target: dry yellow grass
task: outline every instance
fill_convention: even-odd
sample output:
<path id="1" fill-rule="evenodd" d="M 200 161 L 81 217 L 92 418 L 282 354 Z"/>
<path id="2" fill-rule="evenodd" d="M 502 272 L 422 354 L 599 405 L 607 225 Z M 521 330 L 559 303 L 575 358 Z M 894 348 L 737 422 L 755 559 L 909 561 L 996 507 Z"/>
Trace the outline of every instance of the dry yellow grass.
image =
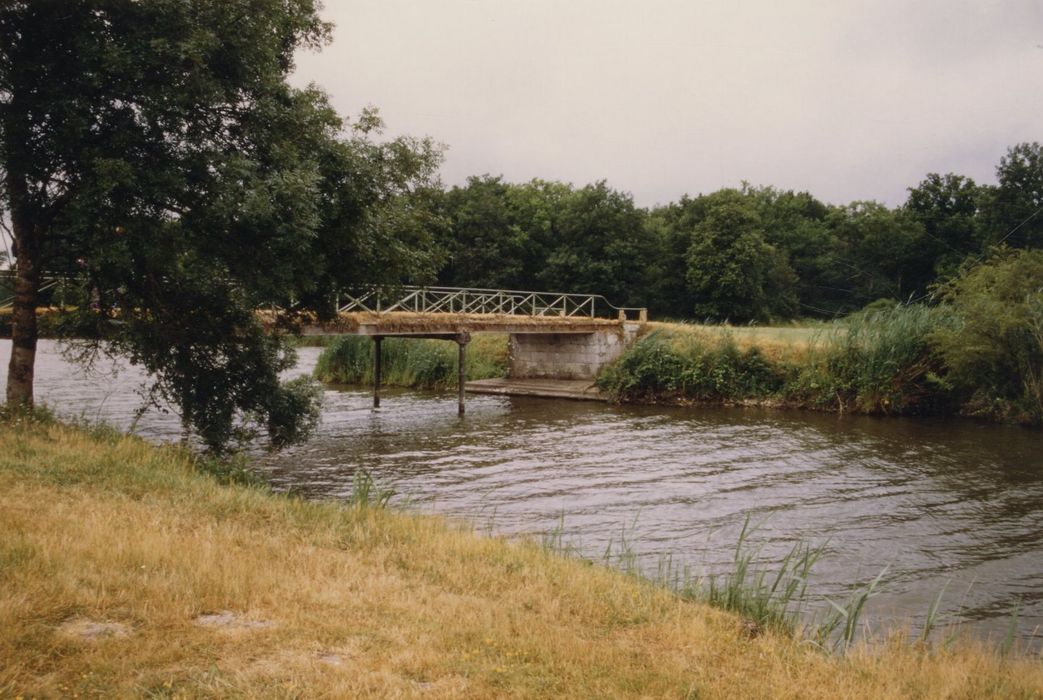
<path id="1" fill-rule="evenodd" d="M 1043 667 L 1035 660 L 1006 661 L 975 647 L 935 654 L 891 643 L 835 660 L 770 632 L 749 640 L 735 616 L 688 602 L 618 573 L 549 553 L 536 546 L 479 536 L 435 518 L 272 496 L 259 489 L 223 485 L 196 472 L 183 454 L 124 437 L 95 437 L 70 427 L 0 424 L 0 697 L 466 697 L 935 698 L 1042 697 Z"/>
<path id="2" fill-rule="evenodd" d="M 715 342 L 725 337 L 730 337 L 740 349 L 756 347 L 769 357 L 776 359 L 798 359 L 805 356 L 809 351 L 821 346 L 829 341 L 834 328 L 824 324 L 806 327 L 794 326 L 743 326 L 709 325 L 669 322 L 650 322 L 643 328 L 643 333 L 658 331 L 669 335 L 682 342 L 686 338 L 696 338 L 704 342 Z"/>

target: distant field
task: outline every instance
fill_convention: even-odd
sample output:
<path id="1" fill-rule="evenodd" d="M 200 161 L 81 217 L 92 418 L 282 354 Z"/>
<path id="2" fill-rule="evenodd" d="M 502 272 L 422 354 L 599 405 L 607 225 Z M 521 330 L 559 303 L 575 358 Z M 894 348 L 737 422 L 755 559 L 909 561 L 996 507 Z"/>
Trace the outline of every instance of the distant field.
<path id="1" fill-rule="evenodd" d="M 730 336 L 740 348 L 758 347 L 766 354 L 773 356 L 800 354 L 812 348 L 825 344 L 833 334 L 837 333 L 841 329 L 833 324 L 824 322 L 813 322 L 803 326 L 749 326 L 709 325 L 679 322 L 649 322 L 646 327 L 645 334 L 657 331 L 681 338 L 685 336 L 695 336 L 706 340 L 718 339 Z"/>

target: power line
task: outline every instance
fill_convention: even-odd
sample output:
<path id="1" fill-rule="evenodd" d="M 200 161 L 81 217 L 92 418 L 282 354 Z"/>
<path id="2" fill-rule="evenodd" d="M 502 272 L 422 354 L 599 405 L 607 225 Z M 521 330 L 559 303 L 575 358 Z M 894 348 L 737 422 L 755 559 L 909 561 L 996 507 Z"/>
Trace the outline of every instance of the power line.
<path id="1" fill-rule="evenodd" d="M 1023 226 L 1029 221 L 1041 212 L 1043 212 L 1043 205 L 1036 209 L 1036 210 L 1004 236 L 996 245 L 1001 245 Z"/>

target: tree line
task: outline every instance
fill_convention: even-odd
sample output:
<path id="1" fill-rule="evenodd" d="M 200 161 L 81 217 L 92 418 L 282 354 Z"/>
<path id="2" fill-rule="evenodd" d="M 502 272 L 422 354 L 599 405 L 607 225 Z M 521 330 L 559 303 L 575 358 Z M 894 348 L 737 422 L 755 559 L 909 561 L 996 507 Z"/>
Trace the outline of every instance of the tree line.
<path id="1" fill-rule="evenodd" d="M 657 316 L 716 321 L 757 322 L 805 317 L 830 318 L 850 313 L 880 299 L 903 301 L 925 298 L 935 286 L 953 277 L 965 262 L 979 259 L 993 247 L 1032 248 L 1043 245 L 1043 149 L 1039 143 L 1023 143 L 1010 147 L 997 166 L 997 185 L 983 185 L 958 174 L 930 174 L 909 190 L 906 202 L 893 208 L 871 200 L 841 205 L 826 204 L 809 193 L 745 184 L 647 209 L 636 206 L 631 195 L 600 182 L 582 187 L 540 180 L 517 184 L 490 175 L 473 177 L 428 199 L 434 209 L 430 218 L 444 263 L 433 278 L 444 285 L 602 293 L 615 303 L 649 308 Z"/>

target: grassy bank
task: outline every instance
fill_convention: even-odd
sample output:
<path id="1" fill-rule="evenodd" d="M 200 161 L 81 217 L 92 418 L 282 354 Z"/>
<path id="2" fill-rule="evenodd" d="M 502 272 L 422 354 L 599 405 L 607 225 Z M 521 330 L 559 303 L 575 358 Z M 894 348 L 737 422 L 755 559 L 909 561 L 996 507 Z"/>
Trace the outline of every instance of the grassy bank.
<path id="1" fill-rule="evenodd" d="M 697 326 L 682 324 L 650 324 L 647 332 L 616 362 L 603 369 L 598 379 L 599 386 L 620 401 L 657 402 L 709 402 L 795 406 L 855 412 L 908 414 L 932 411 L 940 407 L 936 394 L 922 384 L 930 381 L 932 367 L 926 337 L 934 326 L 935 312 L 925 307 L 898 307 L 850 318 L 841 323 L 805 328 L 756 328 Z"/>
<path id="2" fill-rule="evenodd" d="M 319 503 L 270 494 L 259 487 L 224 485 L 183 452 L 152 447 L 137 439 L 25 422 L 0 426 L 0 697 L 57 697 L 698 697 L 757 698 L 916 697 L 920 698 L 1041 697 L 1043 670 L 1038 660 L 1005 659 L 975 646 L 931 650 L 891 642 L 832 658 L 771 630 L 752 635 L 737 616 L 682 599 L 630 576 L 555 554 L 538 546 L 479 536 L 441 520 L 356 504 Z"/>
<path id="3" fill-rule="evenodd" d="M 931 302 L 904 304 L 882 300 L 832 326 L 807 329 L 709 329 L 678 324 L 659 324 L 598 378 L 600 387 L 622 401 L 709 401 L 787 405 L 829 410 L 903 415 L 957 413 L 1037 426 L 1043 425 L 1043 251 L 998 249 L 982 263 L 964 268 L 948 283 L 934 289 Z"/>
<path id="4" fill-rule="evenodd" d="M 458 380 L 458 348 L 455 342 L 425 339 L 386 338 L 382 343 L 382 382 L 388 385 L 415 388 L 440 388 L 455 387 Z M 347 384 L 373 384 L 374 342 L 370 338 L 358 336 L 340 336 L 330 343 L 319 358 L 315 371 L 315 377 L 324 382 Z M 468 345 L 465 366 L 467 380 L 474 380 L 505 376 L 507 369 L 507 336 L 503 334 L 476 334 Z"/>
<path id="5" fill-rule="evenodd" d="M 681 403 L 699 402 L 805 408 L 852 413 L 899 415 L 934 415 L 963 414 L 1038 426 L 1043 420 L 1037 365 L 955 375 L 949 358 L 989 348 L 986 343 L 964 341 L 955 330 L 964 327 L 946 307 L 895 305 L 858 314 L 836 323 L 805 328 L 740 328 L 697 326 L 682 324 L 649 324 L 648 332 L 616 362 L 603 369 L 598 379 L 599 387 L 620 402 Z M 998 334 L 991 342 L 1010 349 L 1008 353 L 1040 363 Z"/>

